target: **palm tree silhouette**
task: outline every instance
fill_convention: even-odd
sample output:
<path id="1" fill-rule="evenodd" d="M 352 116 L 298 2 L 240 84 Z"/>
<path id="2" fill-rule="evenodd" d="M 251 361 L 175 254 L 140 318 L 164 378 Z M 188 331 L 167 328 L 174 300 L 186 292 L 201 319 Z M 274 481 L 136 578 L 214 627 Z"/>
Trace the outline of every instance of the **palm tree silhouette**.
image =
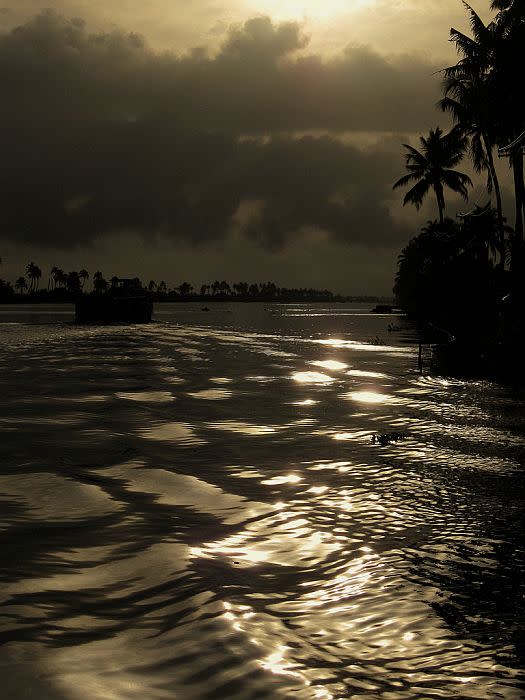
<path id="1" fill-rule="evenodd" d="M 22 276 L 17 279 L 15 283 L 15 287 L 19 290 L 22 295 L 24 291 L 26 288 L 27 290 L 27 283 L 25 277 Z"/>
<path id="2" fill-rule="evenodd" d="M 513 170 L 516 213 L 514 240 L 513 266 L 519 275 L 524 262 L 523 257 L 525 206 L 524 164 L 523 159 L 524 152 L 525 120 L 522 105 L 522 81 L 518 75 L 518 71 L 523 64 L 523 47 L 525 43 L 525 14 L 523 0 L 514 0 L 510 2 L 493 2 L 493 9 L 500 9 L 496 21 L 501 39 L 494 53 L 493 81 L 495 85 L 500 112 L 501 145 L 506 146 L 510 143 L 514 146 L 503 150 L 503 154 L 508 155 L 510 164 Z"/>
<path id="3" fill-rule="evenodd" d="M 42 275 L 41 269 L 33 262 L 30 262 L 26 267 L 26 273 L 31 281 L 30 286 L 30 291 L 37 291 L 38 287 L 38 282 Z"/>
<path id="4" fill-rule="evenodd" d="M 79 273 L 75 271 L 71 271 L 67 276 L 67 288 L 71 293 L 75 293 L 79 292 L 81 288 L 80 277 Z"/>
<path id="5" fill-rule="evenodd" d="M 499 216 L 496 210 L 491 206 L 489 201 L 484 206 L 476 205 L 473 210 L 467 213 L 458 215 L 463 221 L 462 232 L 466 249 L 478 251 L 478 256 L 488 260 L 490 255 L 505 263 L 507 248 L 505 237 L 501 238 L 499 234 Z M 504 232 L 512 234 L 512 228 L 505 225 L 505 219 L 503 219 Z"/>
<path id="6" fill-rule="evenodd" d="M 464 2 L 469 18 L 472 37 L 452 28 L 450 33 L 460 58 L 456 65 L 445 70 L 445 89 L 449 88 L 450 96 L 466 107 L 461 116 L 469 120 L 483 136 L 483 147 L 489 171 L 489 181 L 494 186 L 497 202 L 499 231 L 503 250 L 504 226 L 493 167 L 491 163 L 492 145 L 504 146 L 511 143 L 525 131 L 525 121 L 523 117 L 521 87 L 517 74 L 518 68 L 523 63 L 522 50 L 525 39 L 525 23 L 523 7 L 523 0 L 493 0 L 490 7 L 499 13 L 486 26 L 471 6 Z M 500 154 L 509 156 L 509 163 L 513 170 L 516 210 L 515 232 L 514 241 L 523 240 L 525 205 L 525 188 L 523 180 L 523 148 L 506 149 Z M 472 95 L 473 85 L 478 95 Z"/>
<path id="7" fill-rule="evenodd" d="M 460 59 L 456 65 L 445 69 L 444 91 L 445 95 L 439 104 L 443 110 L 452 113 L 454 120 L 471 137 L 470 150 L 476 172 L 488 171 L 487 190 L 495 193 L 501 256 L 500 267 L 504 269 L 505 229 L 500 188 L 493 158 L 493 151 L 498 139 L 499 100 L 495 99 L 493 73 L 495 56 L 501 43 L 503 25 L 497 18 L 486 25 L 468 3 L 464 3 L 469 16 L 472 38 L 453 28 L 450 30 L 451 39 L 455 44 Z"/>
<path id="8" fill-rule="evenodd" d="M 219 283 L 219 290 L 222 294 L 226 295 L 231 293 L 231 289 L 229 283 L 224 280 Z"/>
<path id="9" fill-rule="evenodd" d="M 59 273 L 62 271 L 58 268 L 59 267 L 53 266 L 50 272 L 50 275 L 53 281 L 53 289 L 55 289 L 57 285 L 59 277 Z"/>
<path id="10" fill-rule="evenodd" d="M 407 144 L 403 144 L 407 151 L 405 155 L 406 167 L 410 172 L 394 183 L 393 190 L 415 182 L 404 198 L 403 205 L 414 204 L 419 209 L 426 195 L 432 189 L 436 197 L 440 224 L 443 225 L 445 208 L 444 189 L 446 187 L 460 194 L 464 199 L 468 199 L 467 185 L 472 186 L 470 178 L 465 174 L 452 169 L 461 161 L 467 145 L 467 139 L 460 129 L 456 127 L 446 134 L 439 127 L 430 130 L 428 137 L 420 137 L 421 151 Z"/>
<path id="11" fill-rule="evenodd" d="M 457 75 L 446 77 L 444 83 L 445 96 L 439 103 L 440 107 L 445 111 L 452 113 L 455 122 L 470 139 L 470 153 L 475 170 L 479 173 L 483 171 L 487 171 L 487 189 L 490 194 L 494 190 L 496 202 L 497 221 L 500 240 L 500 250 L 504 251 L 504 222 L 501 193 L 498 177 L 494 163 L 493 152 L 496 142 L 496 136 L 494 126 L 494 104 L 490 97 L 490 88 L 484 80 L 468 73 L 461 77 Z M 500 266 L 504 267 L 504 254 L 500 259 Z"/>
<path id="12" fill-rule="evenodd" d="M 93 276 L 93 284 L 95 292 L 100 293 L 106 290 L 108 285 L 106 280 L 104 279 L 101 271 L 96 271 Z"/>
<path id="13" fill-rule="evenodd" d="M 57 273 L 57 283 L 62 287 L 66 287 L 67 285 L 67 274 L 63 270 L 59 269 Z"/>
<path id="14" fill-rule="evenodd" d="M 87 270 L 82 268 L 78 274 L 81 281 L 81 290 L 83 290 L 85 283 L 89 278 L 89 274 Z"/>

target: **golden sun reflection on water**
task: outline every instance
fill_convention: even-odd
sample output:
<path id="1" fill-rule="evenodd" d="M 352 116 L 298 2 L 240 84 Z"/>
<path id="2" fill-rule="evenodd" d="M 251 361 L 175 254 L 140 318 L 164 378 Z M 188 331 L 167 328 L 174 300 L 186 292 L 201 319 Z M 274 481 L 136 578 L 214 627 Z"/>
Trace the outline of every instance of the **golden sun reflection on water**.
<path id="1" fill-rule="evenodd" d="M 358 402 L 373 404 L 388 403 L 392 403 L 392 397 L 378 392 L 372 391 L 353 391 L 342 395 L 342 397 Z"/>
<path id="2" fill-rule="evenodd" d="M 387 378 L 387 375 L 385 373 L 370 371 L 352 369 L 345 373 L 350 376 L 358 377 L 371 378 Z"/>
<path id="3" fill-rule="evenodd" d="M 329 346 L 334 347 L 345 347 L 345 345 L 347 345 L 349 341 L 337 338 L 332 338 L 328 339 L 325 339 L 314 341 L 320 344 Z"/>
<path id="4" fill-rule="evenodd" d="M 196 435 L 193 426 L 186 423 L 178 422 L 171 422 L 167 423 L 160 423 L 154 424 L 150 427 L 142 429 L 139 434 L 143 438 L 150 440 L 154 440 L 162 442 L 171 442 L 176 443 L 182 446 L 190 446 L 204 444 L 205 440 Z"/>
<path id="5" fill-rule="evenodd" d="M 222 617 L 232 629 L 246 636 L 247 640 L 261 651 L 261 657 L 256 659 L 256 663 L 264 670 L 276 675 L 292 677 L 305 687 L 312 689 L 313 695 L 309 694 L 308 697 L 320 700 L 334 700 L 334 695 L 325 687 L 314 685 L 314 679 L 310 671 L 305 665 L 295 658 L 295 645 L 275 641 L 265 628 L 260 615 L 249 606 L 236 603 L 223 602 L 224 611 Z"/>
<path id="6" fill-rule="evenodd" d="M 168 403 L 174 401 L 175 397 L 168 391 L 142 391 L 140 392 L 119 392 L 115 394 L 116 397 L 122 399 L 139 402 L 156 403 Z"/>
<path id="7" fill-rule="evenodd" d="M 345 363 L 334 360 L 326 360 L 322 361 L 312 361 L 311 364 L 315 366 L 323 368 L 329 370 L 334 370 L 334 371 L 346 369 L 349 366 Z"/>
<path id="8" fill-rule="evenodd" d="M 300 372 L 296 372 L 292 374 L 293 380 L 300 383 L 323 384 L 328 384 L 334 381 L 334 378 L 326 374 L 320 372 L 312 371 L 304 371 Z"/>
<path id="9" fill-rule="evenodd" d="M 137 361 L 128 373 L 109 347 L 86 347 L 85 356 L 104 350 L 108 363 L 101 375 L 93 374 L 97 389 L 116 409 L 99 417 L 85 399 L 92 368 L 71 366 L 68 387 L 57 385 L 54 371 L 38 387 L 38 402 L 50 395 L 52 413 L 35 402 L 18 413 L 6 401 L 6 447 L 16 458 L 0 476 L 0 487 L 7 495 L 0 521 L 16 550 L 6 620 L 19 622 L 4 668 L 6 698 L 26 697 L 30 681 L 32 696 L 68 700 L 94 696 L 115 700 L 167 700 L 173 697 L 278 700 L 328 700 L 357 697 L 411 700 L 426 697 L 518 699 L 523 654 L 512 645 L 520 640 L 519 527 L 521 472 L 514 476 L 524 444 L 514 398 L 501 390 L 486 402 L 489 389 L 415 376 L 415 358 L 342 340 L 342 350 L 311 344 L 333 331 L 349 338 L 353 327 L 339 325 L 311 326 L 309 320 L 300 339 L 242 334 L 196 329 L 205 357 L 177 352 L 185 342 L 182 330 L 174 343 L 169 328 L 152 329 L 151 351 L 166 353 L 163 371 L 145 374 L 147 348 L 142 335 L 125 351 Z M 370 436 L 406 431 L 406 439 L 388 449 L 371 448 Z M 44 357 L 34 348 L 14 364 L 34 362 L 34 377 L 41 376 Z M 38 453 L 25 447 L 29 428 L 38 430 Z M 184 379 L 183 390 L 173 388 L 175 369 Z M 5 396 L 19 396 L 20 388 L 15 381 Z M 359 333 L 364 339 L 377 330 L 373 324 Z M 24 681 L 12 691 L 12 671 Z M 22 434 L 10 443 L 15 420 Z M 31 654 L 24 651 L 29 633 L 33 636 Z M 43 546 L 33 547 L 37 529 Z"/>
<path id="10" fill-rule="evenodd" d="M 334 433 L 333 438 L 335 440 L 341 441 L 350 440 L 357 440 L 365 438 L 369 441 L 371 433 L 371 431 L 363 430 L 364 431 L 342 432 Z"/>
<path id="11" fill-rule="evenodd" d="M 286 675 L 290 675 L 296 677 L 300 677 L 300 674 L 292 670 L 298 665 L 285 660 L 286 652 L 292 648 L 285 645 L 280 645 L 277 651 L 271 653 L 259 662 L 262 668 L 270 671 L 275 674 Z"/>
<path id="12" fill-rule="evenodd" d="M 230 432 L 254 436 L 261 436 L 276 433 L 277 428 L 270 426 L 249 424 L 242 421 L 216 421 L 216 422 L 208 424 L 210 428 Z"/>
<path id="13" fill-rule="evenodd" d="M 195 392 L 188 392 L 188 396 L 191 396 L 192 398 L 206 400 L 221 400 L 230 398 L 232 395 L 232 391 L 216 388 L 218 389 L 208 389 Z"/>
<path id="14" fill-rule="evenodd" d="M 310 341 L 317 344 L 340 349 L 344 349 L 360 351 L 367 351 L 377 353 L 400 354 L 407 354 L 412 352 L 411 348 L 402 346 L 377 344 L 372 341 L 368 342 L 352 340 L 348 340 L 337 338 L 330 338 Z"/>
<path id="15" fill-rule="evenodd" d="M 190 553 L 192 557 L 205 559 L 226 557 L 231 560 L 238 566 L 249 567 L 265 563 L 284 567 L 315 566 L 342 549 L 342 545 L 332 533 L 317 529 L 316 525 L 306 518 L 280 508 L 281 504 L 276 504 L 274 512 L 247 525 L 245 529 L 223 539 L 207 543 L 200 547 L 191 548 Z"/>
<path id="16" fill-rule="evenodd" d="M 293 484 L 299 483 L 302 479 L 302 477 L 298 475 L 294 474 L 290 474 L 286 475 L 279 475 L 266 480 L 261 481 L 262 484 L 269 485 L 279 485 L 288 483 Z"/>

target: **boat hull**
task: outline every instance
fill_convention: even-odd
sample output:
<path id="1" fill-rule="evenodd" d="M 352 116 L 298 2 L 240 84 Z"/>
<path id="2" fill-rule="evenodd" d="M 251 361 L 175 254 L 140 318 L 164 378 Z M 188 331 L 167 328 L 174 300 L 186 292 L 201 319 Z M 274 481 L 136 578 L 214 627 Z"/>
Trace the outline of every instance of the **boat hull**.
<path id="1" fill-rule="evenodd" d="M 152 301 L 146 298 L 128 297 L 122 298 L 103 296 L 96 296 L 79 299 L 75 306 L 75 323 L 86 324 L 142 323 L 147 323 L 151 321 L 153 306 Z"/>

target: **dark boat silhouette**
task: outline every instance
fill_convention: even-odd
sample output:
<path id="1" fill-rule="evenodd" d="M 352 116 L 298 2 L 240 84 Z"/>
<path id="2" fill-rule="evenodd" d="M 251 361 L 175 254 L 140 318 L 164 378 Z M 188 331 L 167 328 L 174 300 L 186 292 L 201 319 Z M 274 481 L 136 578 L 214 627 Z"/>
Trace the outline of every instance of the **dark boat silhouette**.
<path id="1" fill-rule="evenodd" d="M 92 294 L 84 296 L 78 299 L 75 305 L 75 322 L 82 324 L 141 323 L 147 323 L 151 321 L 153 305 L 150 294 L 141 287 L 139 280 L 120 278 L 107 292 L 100 294 Z"/>
<path id="2" fill-rule="evenodd" d="M 404 312 L 398 307 L 393 305 L 387 304 L 377 304 L 371 311 L 372 313 L 383 314 L 400 314 Z"/>

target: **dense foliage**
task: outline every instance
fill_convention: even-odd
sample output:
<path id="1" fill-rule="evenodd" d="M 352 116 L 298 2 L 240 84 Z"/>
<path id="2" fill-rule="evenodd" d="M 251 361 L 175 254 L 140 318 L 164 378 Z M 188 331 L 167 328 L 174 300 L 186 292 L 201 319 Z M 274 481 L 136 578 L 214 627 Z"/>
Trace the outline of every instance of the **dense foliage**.
<path id="1" fill-rule="evenodd" d="M 278 287 L 274 282 L 253 283 L 239 282 L 231 284 L 224 280 L 202 284 L 198 290 L 186 281 L 172 288 L 163 280 L 158 282 L 151 280 L 145 286 L 138 277 L 129 281 L 132 288 L 147 290 L 156 301 L 204 300 L 209 301 L 227 300 L 248 301 L 340 301 L 344 299 L 327 289 Z M 0 280 L 0 301 L 19 301 L 50 302 L 73 301 L 84 293 L 102 294 L 115 288 L 119 282 L 118 276 L 112 276 L 108 281 L 100 270 L 95 272 L 92 277 L 92 291 L 84 286 L 91 277 L 86 269 L 66 273 L 58 267 L 53 267 L 50 271 L 46 289 L 39 289 L 39 282 L 42 277 L 42 270 L 32 261 L 26 267 L 26 276 L 21 276 L 15 281 L 15 290 L 7 283 Z M 376 300 L 376 297 L 361 297 L 363 301 Z"/>
<path id="2" fill-rule="evenodd" d="M 500 279 L 488 242 L 487 229 L 491 229 L 492 237 L 498 232 L 494 222 L 494 210 L 490 208 L 482 209 L 465 224 L 459 224 L 447 218 L 441 225 L 438 221 L 429 222 L 408 244 L 401 252 L 394 290 L 398 302 L 412 317 L 427 320 L 453 334 L 486 335 L 488 330 L 496 332 L 498 294 Z"/>
<path id="3" fill-rule="evenodd" d="M 394 184 L 394 188 L 415 183 L 405 196 L 404 204 L 410 203 L 419 208 L 425 196 L 432 190 L 436 196 L 439 221 L 430 222 L 409 242 L 400 255 L 394 291 L 399 303 L 413 316 L 422 320 L 442 323 L 455 332 L 468 334 L 491 327 L 496 330 L 501 321 L 502 300 L 512 298 L 514 315 L 521 309 L 524 296 L 524 236 L 525 190 L 523 174 L 523 153 L 525 145 L 525 113 L 521 106 L 521 71 L 525 42 L 525 0 L 497 1 L 490 5 L 497 15 L 486 25 L 470 6 L 464 2 L 470 21 L 471 36 L 451 28 L 451 40 L 455 43 L 459 59 L 457 63 L 443 71 L 443 97 L 438 106 L 452 115 L 455 125 L 447 135 L 438 128 L 420 140 L 421 150 L 405 145 L 407 174 Z M 486 173 L 488 197 L 494 195 L 495 206 L 476 207 L 460 216 L 458 223 L 445 218 L 444 188 L 448 188 L 466 197 L 469 181 L 466 175 L 453 170 L 467 151 L 477 172 Z M 514 227 L 507 226 L 503 215 L 500 187 L 495 166 L 495 155 L 507 157 L 513 172 L 515 209 Z"/>

